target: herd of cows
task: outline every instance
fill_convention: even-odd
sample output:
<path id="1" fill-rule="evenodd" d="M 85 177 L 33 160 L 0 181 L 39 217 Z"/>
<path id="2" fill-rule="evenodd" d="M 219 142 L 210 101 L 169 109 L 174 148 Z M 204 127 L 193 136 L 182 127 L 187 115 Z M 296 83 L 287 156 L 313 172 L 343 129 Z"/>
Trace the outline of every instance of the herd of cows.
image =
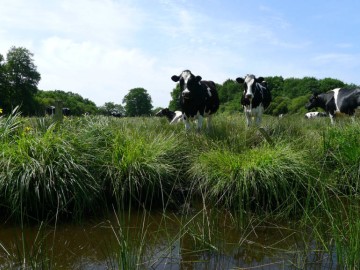
<path id="1" fill-rule="evenodd" d="M 180 75 L 173 75 L 171 78 L 174 82 L 179 83 L 180 89 L 179 103 L 181 110 L 174 112 L 166 108 L 159 111 L 155 116 L 166 116 L 171 124 L 184 122 L 186 130 L 190 129 L 190 121 L 197 118 L 197 127 L 200 131 L 205 117 L 207 120 L 207 128 L 211 128 L 211 120 L 213 115 L 218 111 L 220 103 L 218 94 L 215 83 L 209 80 L 202 80 L 202 76 L 196 76 L 189 70 L 183 70 Z M 360 89 L 336 88 L 325 93 L 317 94 L 313 94 L 305 106 L 309 111 L 315 108 L 321 108 L 326 112 L 310 112 L 305 114 L 305 118 L 310 118 L 321 117 L 329 115 L 333 124 L 335 116 L 339 113 L 350 115 L 354 115 L 356 109 L 360 108 Z M 243 91 L 240 102 L 244 109 L 247 127 L 253 124 L 253 120 L 258 127 L 261 123 L 263 111 L 270 105 L 272 98 L 271 93 L 266 82 L 263 77 L 256 77 L 251 74 L 247 74 L 244 78 L 240 77 L 235 79 L 238 83 L 243 85 Z M 51 106 L 47 108 L 47 113 L 51 115 L 55 114 L 55 107 Z M 71 111 L 67 108 L 62 108 L 63 115 L 69 115 Z M 113 116 L 118 117 L 122 115 L 111 114 Z"/>
<path id="2" fill-rule="evenodd" d="M 55 106 L 48 106 L 46 109 L 46 114 L 51 116 L 55 115 Z M 70 109 L 68 108 L 62 108 L 62 114 L 65 116 L 69 116 L 70 114 Z"/>
<path id="3" fill-rule="evenodd" d="M 181 111 L 172 112 L 167 108 L 160 111 L 155 115 L 160 116 L 167 116 L 171 124 L 176 123 L 180 121 L 184 121 L 186 130 L 190 129 L 190 125 L 189 121 L 192 119 L 197 119 L 197 127 L 199 131 L 202 127 L 203 119 L 207 117 L 207 128 L 211 128 L 211 119 L 213 114 L 216 113 L 219 108 L 220 103 L 218 93 L 214 82 L 203 80 L 201 76 L 196 76 L 189 70 L 185 70 L 179 75 L 174 75 L 170 78 L 175 82 L 179 83 L 181 93 L 179 97 Z M 244 92 L 241 99 L 241 104 L 243 105 L 247 123 L 250 127 L 253 117 L 257 125 L 260 125 L 263 112 L 269 105 L 271 101 L 271 94 L 266 82 L 262 77 L 257 78 L 253 75 L 246 75 L 244 79 L 240 77 L 236 79 L 237 82 L 244 85 Z"/>
<path id="4" fill-rule="evenodd" d="M 184 70 L 179 76 L 174 75 L 170 78 L 175 82 L 179 83 L 181 92 L 179 98 L 181 111 L 172 112 L 167 108 L 159 111 L 156 116 L 166 116 L 171 124 L 184 121 L 187 131 L 190 127 L 189 120 L 193 119 L 197 119 L 197 128 L 201 129 L 204 117 L 208 118 L 208 129 L 211 125 L 211 117 L 219 109 L 219 98 L 213 81 L 208 81 L 202 80 L 201 76 L 196 76 L 189 70 Z M 356 109 L 360 108 L 360 89 L 356 89 L 336 88 L 325 93 L 319 94 L 313 94 L 305 106 L 309 111 L 314 108 L 321 108 L 326 112 L 310 112 L 305 114 L 305 118 L 312 118 L 321 117 L 329 115 L 332 124 L 337 113 L 341 113 L 349 115 L 354 115 Z M 261 122 L 263 112 L 270 104 L 272 100 L 271 93 L 263 77 L 256 78 L 253 74 L 247 74 L 244 78 L 240 77 L 235 79 L 239 84 L 243 84 L 244 90 L 241 97 L 241 105 L 243 106 L 246 119 L 247 126 L 251 126 L 253 119 L 258 127 Z"/>

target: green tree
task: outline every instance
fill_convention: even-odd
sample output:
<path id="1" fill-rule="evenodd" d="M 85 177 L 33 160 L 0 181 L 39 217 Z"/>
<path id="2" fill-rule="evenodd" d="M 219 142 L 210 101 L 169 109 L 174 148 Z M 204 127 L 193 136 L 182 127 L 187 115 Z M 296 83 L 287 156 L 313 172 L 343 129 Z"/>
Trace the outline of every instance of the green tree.
<path id="1" fill-rule="evenodd" d="M 272 98 L 274 98 L 278 96 L 284 95 L 283 91 L 284 85 L 284 80 L 282 76 L 275 76 L 273 77 L 266 77 L 265 79 L 270 90 L 272 95 Z"/>
<path id="2" fill-rule="evenodd" d="M 291 100 L 289 98 L 281 96 L 278 96 L 274 98 L 273 99 L 269 106 L 266 110 L 265 112 L 269 114 L 277 116 L 281 114 L 285 114 L 288 113 L 288 105 L 289 105 Z"/>
<path id="3" fill-rule="evenodd" d="M 41 78 L 40 74 L 37 69 L 32 58 L 33 54 L 25 48 L 21 47 L 12 47 L 7 54 L 7 61 L 4 66 L 6 79 L 6 93 L 9 104 L 3 105 L 9 110 L 17 105 L 21 105 L 21 111 L 27 115 L 34 114 L 36 106 L 36 103 L 34 97 L 38 90 L 37 86 Z"/>
<path id="4" fill-rule="evenodd" d="M 297 113 L 304 113 L 308 110 L 305 109 L 305 105 L 309 100 L 310 94 L 302 96 L 300 96 L 292 99 L 290 105 L 289 103 L 288 109 L 290 114 Z"/>
<path id="5" fill-rule="evenodd" d="M 179 110 L 181 110 L 180 101 L 180 94 L 181 90 L 180 89 L 180 85 L 178 84 L 176 84 L 176 87 L 172 90 L 171 95 L 171 101 L 169 102 L 169 106 L 168 106 L 170 110 L 174 111 Z"/>
<path id="6" fill-rule="evenodd" d="M 6 104 L 9 104 L 10 102 L 7 92 L 8 88 L 6 80 L 5 72 L 4 59 L 3 55 L 0 54 L 0 107 L 1 109 L 5 109 Z"/>
<path id="7" fill-rule="evenodd" d="M 61 91 L 63 90 L 55 90 L 45 91 L 39 90 L 35 96 L 36 100 L 38 104 L 36 114 L 39 115 L 43 115 L 47 106 L 55 106 L 55 101 L 59 100 L 62 101 L 63 107 L 67 107 L 71 110 L 71 115 L 75 115 L 79 116 L 85 113 L 96 114 L 98 113 L 98 109 L 95 103 L 83 97 L 76 93 Z"/>
<path id="8" fill-rule="evenodd" d="M 283 88 L 281 94 L 281 96 L 290 97 L 288 98 L 293 98 L 311 93 L 313 91 L 318 91 L 319 87 L 319 84 L 316 78 L 310 77 L 305 77 L 301 79 L 299 78 L 289 78 L 284 80 Z"/>
<path id="9" fill-rule="evenodd" d="M 152 104 L 152 100 L 151 97 L 144 88 L 136 88 L 129 90 L 129 92 L 123 99 L 122 103 L 125 103 L 125 106 L 124 106 L 126 113 L 127 116 L 146 116 L 151 115 Z"/>
<path id="10" fill-rule="evenodd" d="M 120 115 L 125 115 L 125 111 L 124 107 L 120 104 L 116 104 L 113 102 L 106 102 L 103 106 L 99 107 L 99 110 L 100 114 L 106 115 L 110 115 L 112 111 L 113 112 L 117 112 L 122 114 Z"/>
<path id="11" fill-rule="evenodd" d="M 329 78 L 325 78 L 319 81 L 319 87 L 318 92 L 321 93 L 326 92 L 333 89 L 341 87 L 344 87 L 345 85 L 342 81 L 335 79 Z"/>
<path id="12" fill-rule="evenodd" d="M 228 79 L 221 85 L 216 84 L 219 95 L 220 102 L 222 103 L 222 104 L 233 100 L 235 97 L 239 97 L 241 92 L 243 91 L 243 89 L 242 85 L 241 85 L 234 80 L 230 79 Z"/>

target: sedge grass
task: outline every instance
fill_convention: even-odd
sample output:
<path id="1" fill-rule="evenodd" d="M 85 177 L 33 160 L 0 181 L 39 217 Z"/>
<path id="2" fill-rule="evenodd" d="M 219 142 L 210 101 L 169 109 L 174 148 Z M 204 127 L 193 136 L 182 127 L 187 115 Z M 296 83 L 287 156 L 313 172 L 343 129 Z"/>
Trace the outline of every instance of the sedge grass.
<path id="1" fill-rule="evenodd" d="M 304 153 L 293 151 L 288 145 L 279 145 L 274 148 L 266 146 L 259 148 L 254 148 L 242 153 L 234 153 L 229 150 L 215 149 L 203 152 L 194 159 L 193 165 L 190 169 L 190 174 L 193 179 L 198 182 L 199 189 L 206 190 L 210 200 L 216 203 L 219 201 L 231 207 L 237 207 L 241 209 L 249 209 L 254 202 L 259 209 L 270 210 L 278 207 L 285 202 L 288 204 L 294 201 L 293 197 L 303 192 L 302 189 L 306 189 L 306 182 L 309 178 L 308 171 L 308 166 L 304 161 Z"/>
<path id="2" fill-rule="evenodd" d="M 96 196 L 99 189 L 98 184 L 94 179 L 87 169 L 76 161 L 76 154 L 71 144 L 65 140 L 51 128 L 42 136 L 34 136 L 31 134 L 27 134 L 18 138 L 14 143 L 3 145 L 0 157 L 0 189 L 6 202 L 12 210 L 12 213 L 15 217 L 23 214 L 36 217 L 43 217 L 49 214 L 52 215 L 60 209 L 64 213 L 68 211 L 72 215 L 76 216 L 82 212 L 84 208 L 88 207 Z"/>
<path id="3" fill-rule="evenodd" d="M 104 157 L 106 169 L 106 179 L 109 179 L 109 188 L 120 201 L 129 198 L 135 199 L 139 202 L 147 201 L 155 204 L 166 205 L 173 189 L 177 184 L 183 164 L 186 164 L 184 152 L 179 143 L 180 139 L 174 133 L 162 132 L 153 127 L 144 132 L 142 126 L 130 129 L 123 127 L 113 133 L 113 137 Z"/>

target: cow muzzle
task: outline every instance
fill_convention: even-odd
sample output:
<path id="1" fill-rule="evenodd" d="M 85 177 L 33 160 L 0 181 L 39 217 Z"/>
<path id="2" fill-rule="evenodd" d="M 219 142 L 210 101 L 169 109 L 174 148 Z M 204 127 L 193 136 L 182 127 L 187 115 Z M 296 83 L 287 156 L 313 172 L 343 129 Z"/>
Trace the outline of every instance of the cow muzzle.
<path id="1" fill-rule="evenodd" d="M 190 99 L 190 91 L 186 90 L 185 89 L 182 93 L 182 97 L 185 99 Z"/>

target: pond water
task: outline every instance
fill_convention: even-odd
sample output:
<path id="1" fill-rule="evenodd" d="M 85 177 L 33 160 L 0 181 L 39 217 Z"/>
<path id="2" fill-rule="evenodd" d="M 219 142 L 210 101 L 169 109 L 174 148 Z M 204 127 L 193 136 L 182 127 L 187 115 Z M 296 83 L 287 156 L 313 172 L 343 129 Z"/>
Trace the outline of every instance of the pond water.
<path id="1" fill-rule="evenodd" d="M 101 220 L 92 220 L 79 224 L 65 224 L 32 226 L 23 229 L 5 224 L 0 226 L 0 269 L 19 269 L 22 264 L 37 266 L 43 265 L 37 269 L 173 269 L 328 269 L 339 269 L 332 251 L 325 252 L 312 238 L 311 231 L 298 231 L 291 223 L 285 224 L 274 224 L 269 222 L 254 220 L 242 227 L 234 226 L 234 221 L 231 215 L 219 212 L 213 213 L 202 211 L 186 217 L 173 213 L 146 212 L 126 213 Z"/>

